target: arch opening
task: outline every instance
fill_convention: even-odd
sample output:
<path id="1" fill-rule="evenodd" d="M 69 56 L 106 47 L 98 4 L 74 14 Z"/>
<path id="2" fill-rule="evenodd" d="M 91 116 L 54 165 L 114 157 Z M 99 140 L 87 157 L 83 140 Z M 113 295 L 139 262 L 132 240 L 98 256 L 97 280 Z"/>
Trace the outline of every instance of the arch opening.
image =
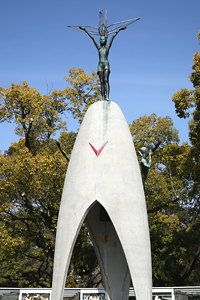
<path id="1" fill-rule="evenodd" d="M 100 268 L 103 282 L 105 290 L 109 295 L 111 300 L 112 299 L 116 298 L 116 294 L 120 291 L 123 295 L 126 294 L 130 286 L 130 274 L 128 266 L 123 247 L 120 240 L 114 225 L 112 221 L 112 216 L 110 217 L 108 213 L 102 204 L 98 201 L 97 199 L 88 212 L 85 221 L 93 244 Z"/>

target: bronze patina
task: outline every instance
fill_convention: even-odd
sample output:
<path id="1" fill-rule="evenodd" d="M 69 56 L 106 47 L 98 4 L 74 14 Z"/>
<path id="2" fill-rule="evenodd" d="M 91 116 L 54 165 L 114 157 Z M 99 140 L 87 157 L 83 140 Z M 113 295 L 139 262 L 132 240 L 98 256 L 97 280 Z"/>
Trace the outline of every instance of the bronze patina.
<path id="1" fill-rule="evenodd" d="M 99 27 L 87 26 L 68 26 L 68 27 L 83 31 L 87 33 L 88 35 L 92 40 L 98 51 L 99 55 L 98 71 L 96 72 L 98 73 L 101 85 L 101 92 L 102 100 L 109 100 L 109 96 L 110 88 L 109 81 L 110 67 L 109 63 L 108 58 L 109 51 L 113 41 L 116 36 L 121 30 L 125 30 L 127 26 L 140 19 L 141 18 L 137 18 L 119 22 L 111 24 L 112 25 L 107 26 L 107 11 L 104 19 L 103 10 L 99 10 Z M 93 35 L 99 35 L 100 37 L 100 45 L 97 43 Z M 107 39 L 109 35 L 109 34 L 113 34 L 108 44 L 107 46 Z"/>
<path id="2" fill-rule="evenodd" d="M 157 150 L 161 143 L 161 142 L 159 139 L 158 142 L 154 145 L 155 146 L 151 149 L 149 151 L 147 147 L 141 147 L 138 152 L 141 156 L 140 160 L 141 170 L 141 174 L 143 186 L 145 189 L 145 181 L 146 181 L 149 169 L 151 167 L 152 161 L 152 156 L 155 151 L 156 150 Z M 149 155 L 149 161 L 148 163 L 147 158 Z"/>
<path id="3" fill-rule="evenodd" d="M 148 150 L 148 148 L 147 147 L 143 147 L 141 148 L 140 148 L 138 152 L 141 156 L 140 160 L 141 170 L 141 175 L 142 179 L 143 187 L 145 187 L 145 183 L 148 173 L 150 166 L 151 168 L 152 158 L 152 150 Z M 149 156 L 149 163 L 147 160 L 147 156 Z"/>

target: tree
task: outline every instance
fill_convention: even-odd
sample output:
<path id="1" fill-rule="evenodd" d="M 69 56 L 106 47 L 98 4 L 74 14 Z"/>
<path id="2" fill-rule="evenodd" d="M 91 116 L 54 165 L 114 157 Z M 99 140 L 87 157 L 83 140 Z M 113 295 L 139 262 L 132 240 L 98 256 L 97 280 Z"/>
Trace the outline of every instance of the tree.
<path id="1" fill-rule="evenodd" d="M 3 225 L 2 230 L 2 234 L 4 241 L 7 237 L 8 242 L 1 248 L 3 255 L 1 256 L 0 285 L 7 286 L 45 287 L 51 287 L 51 281 L 57 218 L 64 180 L 68 163 L 59 150 L 53 140 L 46 145 L 41 147 L 39 153 L 32 155 L 25 145 L 25 139 L 20 139 L 19 143 L 13 143 L 6 155 L 0 155 L 1 174 L 0 177 L 0 200 L 1 206 L 0 220 Z M 83 226 L 77 240 L 71 262 L 69 274 L 67 281 L 67 286 L 77 286 L 77 280 L 84 283 L 86 279 L 97 265 L 97 260 L 85 226 Z M 69 155 L 72 149 L 76 134 L 66 132 L 61 135 L 60 142 L 64 139 L 68 142 L 62 145 L 68 155 Z M 7 252 L 7 247 L 12 250 Z M 90 281 L 86 282 L 89 286 Z"/>
<path id="2" fill-rule="evenodd" d="M 189 283 L 196 282 L 199 284 L 198 274 L 198 270 L 200 266 L 200 247 L 198 226 L 200 221 L 200 180 L 199 182 L 200 174 L 200 142 L 199 138 L 200 132 L 200 53 L 195 52 L 193 60 L 194 64 L 192 67 L 193 71 L 190 76 L 190 80 L 193 85 L 194 89 L 190 90 L 183 88 L 175 93 L 172 98 L 172 100 L 175 104 L 175 108 L 177 115 L 181 118 L 190 118 L 189 122 L 189 137 L 191 144 L 190 150 L 188 152 L 186 163 L 187 168 L 184 168 L 185 186 L 185 191 L 188 197 L 189 207 L 185 207 L 185 218 L 187 225 L 184 226 L 187 233 L 184 238 L 189 238 L 190 246 L 187 252 L 187 264 L 184 269 L 182 277 L 186 279 L 189 275 L 189 279 L 184 280 Z M 197 37 L 200 41 L 200 32 L 199 30 Z"/>
<path id="3" fill-rule="evenodd" d="M 66 122 L 62 121 L 60 116 L 65 110 L 66 105 L 63 98 L 57 98 L 54 94 L 50 96 L 46 95 L 42 96 L 35 88 L 30 88 L 26 82 L 22 82 L 22 84 L 16 84 L 12 83 L 10 87 L 1 90 L 0 107 L 0 122 L 11 122 L 13 119 L 16 124 L 15 132 L 17 135 L 25 137 L 25 145 L 29 150 L 34 148 L 32 144 L 33 142 L 37 144 L 37 140 L 41 141 L 50 139 L 52 135 L 54 135 L 57 130 L 66 129 Z"/>
<path id="4" fill-rule="evenodd" d="M 200 99 L 199 95 L 200 81 L 200 54 L 195 52 L 193 70 L 190 79 L 194 86 L 193 90 L 182 89 L 173 95 L 172 99 L 175 104 L 176 112 L 180 118 L 192 117 L 189 122 L 189 134 L 191 145 L 184 143 L 179 146 L 178 141 L 169 118 L 159 119 L 145 116 L 133 122 L 130 127 L 134 138 L 134 142 L 137 149 L 144 145 L 151 147 L 158 139 L 162 142 L 159 148 L 153 155 L 153 164 L 149 172 L 145 190 L 149 219 L 152 249 L 153 271 L 153 282 L 155 286 L 174 285 L 190 285 L 199 284 L 200 251 L 199 234 L 198 226 L 200 220 L 199 216 L 200 210 L 199 178 L 200 172 L 199 161 L 200 147 L 199 138 L 200 128 L 199 107 Z"/>
<path id="5" fill-rule="evenodd" d="M 51 275 L 53 259 L 54 240 L 56 227 L 57 216 L 65 173 L 67 165 L 55 145 L 40 147 L 40 152 L 33 156 L 25 145 L 25 139 L 20 139 L 19 143 L 14 143 L 8 151 L 8 156 L 1 155 L 1 218 L 10 234 L 13 239 L 22 238 L 23 242 L 14 252 L 12 261 L 15 261 L 12 267 L 16 272 L 7 273 L 7 280 L 11 286 L 51 286 Z M 18 262 L 20 262 L 20 268 L 18 268 Z M 4 267 L 0 270 L 4 273 Z M 5 256 L 4 262 L 7 260 Z M 6 277 L 5 275 L 0 277 Z"/>
<path id="6" fill-rule="evenodd" d="M 43 96 L 34 88 L 30 88 L 25 81 L 20 85 L 12 84 L 8 89 L 0 88 L 0 118 L 1 122 L 14 120 L 16 124 L 16 133 L 21 136 L 18 143 L 13 143 L 5 153 L 0 155 L 0 219 L 1 253 L 0 285 L 5 286 L 47 287 L 51 286 L 52 269 L 57 218 L 64 180 L 68 162 L 56 145 L 53 135 L 59 130 L 65 130 L 60 136 L 59 141 L 66 154 L 70 156 L 77 133 L 65 131 L 66 125 L 60 117 L 67 111 L 81 122 L 85 112 L 90 105 L 99 99 L 100 91 L 96 73 L 89 76 L 81 69 L 71 69 L 66 80 L 72 87 Z M 161 118 L 153 114 L 133 121 L 130 127 L 136 150 L 143 146 L 151 148 L 159 141 L 160 146 L 153 154 L 153 160 L 146 183 L 145 191 L 149 220 L 152 250 L 153 272 L 153 282 L 155 286 L 194 284 L 199 284 L 200 251 L 199 234 L 199 173 L 195 172 L 199 170 L 198 156 L 194 150 L 199 145 L 196 138 L 191 146 L 186 143 L 179 145 L 178 131 L 173 127 L 173 123 L 170 117 Z M 96 258 L 86 226 L 83 224 L 74 249 L 67 279 L 66 286 L 71 287 L 83 286 L 88 287 L 98 285 L 101 281 L 100 273 Z"/>
<path id="7" fill-rule="evenodd" d="M 75 69 L 73 68 L 69 70 L 69 76 L 64 78 L 72 87 L 68 87 L 62 91 L 61 90 L 58 94 L 68 100 L 69 100 L 67 107 L 67 111 L 72 114 L 73 118 L 77 119 L 81 123 L 84 116 L 86 112 L 90 105 L 100 100 L 101 100 L 100 95 L 101 94 L 99 80 L 98 76 L 96 72 L 92 72 L 91 76 L 87 75 L 81 68 Z"/>
<path id="8" fill-rule="evenodd" d="M 193 147 L 193 155 L 196 160 L 198 160 L 200 153 L 200 142 L 199 138 L 200 134 L 200 53 L 196 52 L 193 59 L 195 65 L 192 65 L 193 72 L 190 76 L 190 80 L 193 85 L 194 89 L 192 90 L 188 90 L 184 88 L 177 92 L 173 95 L 172 100 L 175 104 L 175 108 L 177 115 L 181 118 L 187 118 L 191 116 L 193 117 L 189 121 L 189 136 L 191 143 Z M 197 37 L 200 42 L 200 32 L 199 30 Z M 191 113 L 191 108 L 193 109 Z"/>
<path id="9" fill-rule="evenodd" d="M 73 68 L 69 70 L 69 76 L 64 78 L 72 87 L 68 87 L 61 91 L 54 90 L 51 94 L 42 96 L 35 88 L 29 86 L 25 81 L 20 84 L 16 84 L 12 83 L 10 87 L 4 89 L 0 87 L 0 122 L 10 122 L 14 120 L 16 124 L 15 133 L 20 136 L 25 137 L 25 145 L 30 149 L 33 142 L 37 144 L 37 141 L 46 141 L 52 137 L 58 130 L 66 130 L 66 122 L 62 121 L 61 116 L 66 111 L 70 113 L 74 119 L 78 119 L 80 124 L 88 107 L 95 102 L 100 100 L 100 88 L 97 74 L 93 71 L 90 77 L 81 69 L 75 69 Z"/>
<path id="10" fill-rule="evenodd" d="M 0 155 L 0 222 L 2 226 L 0 234 L 2 238 L 1 249 L 1 255 L 0 286 L 51 287 L 51 282 L 57 217 L 65 175 L 68 163 L 61 153 L 52 137 L 58 130 L 66 130 L 66 123 L 62 121 L 61 116 L 65 111 L 69 109 L 67 99 L 72 97 L 74 102 L 78 94 L 72 96 L 73 91 L 67 89 L 63 92 L 54 91 L 49 95 L 42 96 L 35 88 L 31 88 L 24 82 L 20 85 L 13 84 L 8 88 L 0 90 L 0 121 L 15 122 L 16 126 L 15 133 L 21 136 L 19 142 L 11 145 L 4 155 Z M 74 253 L 81 252 L 80 257 L 72 256 L 70 268 L 70 275 L 67 280 L 68 286 L 76 286 L 78 280 L 90 286 L 92 279 L 91 273 L 98 263 L 84 224 L 78 237 Z M 61 135 L 59 141 L 69 157 L 76 137 L 76 133 L 64 131 Z M 85 82 L 81 87 L 82 96 L 84 96 L 84 90 L 91 86 L 90 90 L 93 90 L 92 79 L 82 72 Z M 85 105 L 87 99 L 91 98 L 88 89 L 85 101 L 79 109 Z M 73 70 L 77 76 L 81 72 Z M 85 280 L 87 276 L 91 276 L 91 280 Z M 7 248 L 11 249 L 8 254 Z"/>
<path id="11" fill-rule="evenodd" d="M 160 147 L 153 153 L 152 163 L 146 183 L 145 190 L 150 230 L 152 252 L 153 282 L 153 286 L 177 286 L 186 284 L 198 284 L 198 276 L 199 262 L 198 258 L 199 252 L 199 243 L 197 237 L 199 232 L 193 224 L 194 211 L 193 210 L 194 200 L 190 192 L 190 181 L 192 160 L 190 156 L 191 146 L 186 143 L 178 145 L 179 140 L 177 131 L 173 126 L 172 120 L 168 117 L 162 118 L 158 117 L 154 114 L 149 116 L 145 116 L 133 121 L 130 127 L 134 140 L 136 151 L 143 146 L 153 147 L 159 139 Z"/>

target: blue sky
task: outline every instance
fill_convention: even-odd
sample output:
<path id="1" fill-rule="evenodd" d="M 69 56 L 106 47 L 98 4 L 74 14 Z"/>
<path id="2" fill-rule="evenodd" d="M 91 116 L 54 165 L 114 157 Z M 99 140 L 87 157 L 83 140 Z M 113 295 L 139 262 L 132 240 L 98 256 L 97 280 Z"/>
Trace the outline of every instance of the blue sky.
<path id="1" fill-rule="evenodd" d="M 171 98 L 176 91 L 184 87 L 191 90 L 192 86 L 188 77 L 191 73 L 191 66 L 193 62 L 193 54 L 200 51 L 196 36 L 200 27 L 200 0 L 130 0 L 116 1 L 76 0 L 0 0 L 0 26 L 1 30 L 0 65 L 0 83 L 3 88 L 10 86 L 11 82 L 18 83 L 26 80 L 29 85 L 34 87 L 42 94 L 47 93 L 47 85 L 53 89 L 62 89 L 66 87 L 66 83 L 63 77 L 68 75 L 68 70 L 73 67 L 82 69 L 90 75 L 93 70 L 97 72 L 98 54 L 91 40 L 85 33 L 68 28 L 67 25 L 98 26 L 99 22 L 99 10 L 103 9 L 108 11 L 108 25 L 112 23 L 138 17 L 142 18 L 128 27 L 125 31 L 121 31 L 114 41 L 109 56 L 111 69 L 110 80 L 110 99 L 118 104 L 122 110 L 128 123 L 142 115 L 154 113 L 161 117 L 170 116 L 179 132 L 181 142 L 188 141 L 188 129 L 187 120 L 180 119 L 176 116 L 174 107 Z M 0 149 L 4 152 L 14 141 L 18 141 L 19 137 L 13 134 L 14 125 L 6 123 L 0 123 Z M 79 126 L 69 115 L 65 120 L 68 124 L 68 130 L 76 130 Z"/>

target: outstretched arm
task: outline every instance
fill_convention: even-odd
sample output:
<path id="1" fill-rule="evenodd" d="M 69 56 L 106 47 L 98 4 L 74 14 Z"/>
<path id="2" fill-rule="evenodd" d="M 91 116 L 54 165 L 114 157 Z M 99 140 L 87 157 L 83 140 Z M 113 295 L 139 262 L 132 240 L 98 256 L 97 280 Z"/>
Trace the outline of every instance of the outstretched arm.
<path id="1" fill-rule="evenodd" d="M 92 35 L 83 27 L 79 26 L 79 28 L 87 33 L 88 35 L 93 41 L 97 49 L 99 49 L 99 45 L 98 44 Z"/>
<path id="2" fill-rule="evenodd" d="M 149 150 L 149 162 L 147 162 L 147 159 L 142 157 L 141 160 L 141 162 L 145 167 L 150 168 L 151 167 L 152 159 L 152 153 L 153 155 L 152 150 Z"/>
<path id="3" fill-rule="evenodd" d="M 109 45 L 108 43 L 109 50 L 111 46 L 114 39 L 119 32 L 119 31 L 127 29 L 126 28 L 126 26 L 125 26 L 121 28 L 115 33 L 114 33 L 110 40 Z"/>

